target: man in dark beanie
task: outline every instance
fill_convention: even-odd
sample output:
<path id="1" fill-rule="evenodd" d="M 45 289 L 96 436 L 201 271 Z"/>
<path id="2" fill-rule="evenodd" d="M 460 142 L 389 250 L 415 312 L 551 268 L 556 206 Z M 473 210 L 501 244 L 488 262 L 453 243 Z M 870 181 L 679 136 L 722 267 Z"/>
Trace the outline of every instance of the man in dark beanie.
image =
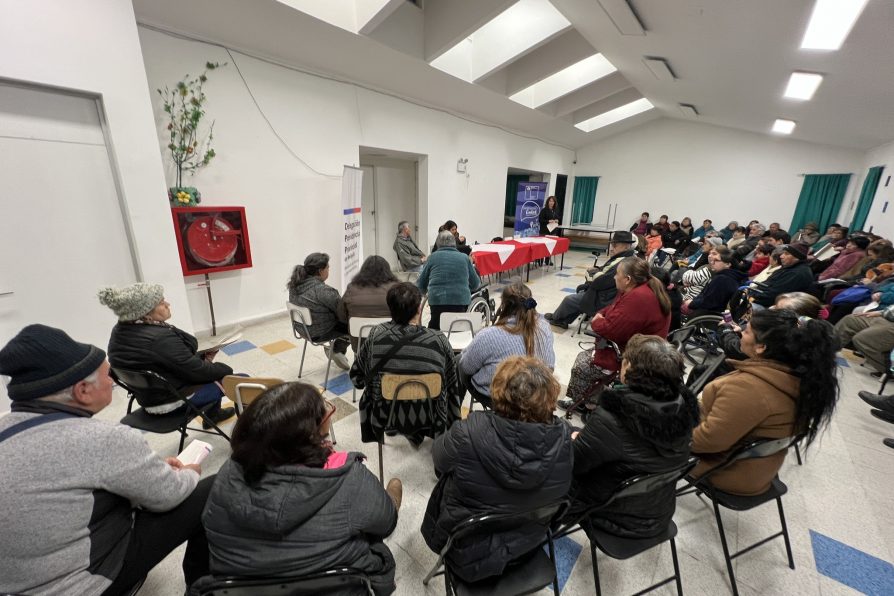
<path id="1" fill-rule="evenodd" d="M 757 291 L 753 303 L 754 309 L 768 308 L 774 304 L 777 296 L 784 293 L 795 292 L 808 292 L 813 284 L 814 276 L 807 263 L 808 246 L 800 244 L 789 244 L 782 247 L 782 252 L 779 256 L 781 267 L 776 271 L 764 282 L 764 286 Z"/>
<path id="2" fill-rule="evenodd" d="M 92 417 L 111 403 L 113 387 L 104 351 L 94 346 L 77 342 L 61 330 L 39 324 L 26 326 L 0 352 L 0 375 L 7 375 L 11 412 L 0 419 L 0 501 L 5 505 L 0 523 L 0 593 L 55 594 L 120 594 L 135 586 L 159 561 L 188 539 L 183 568 L 188 584 L 209 571 L 207 545 L 200 518 L 213 478 L 200 481 L 201 470 L 198 465 L 184 465 L 175 458 L 162 459 L 150 449 L 138 430 Z"/>

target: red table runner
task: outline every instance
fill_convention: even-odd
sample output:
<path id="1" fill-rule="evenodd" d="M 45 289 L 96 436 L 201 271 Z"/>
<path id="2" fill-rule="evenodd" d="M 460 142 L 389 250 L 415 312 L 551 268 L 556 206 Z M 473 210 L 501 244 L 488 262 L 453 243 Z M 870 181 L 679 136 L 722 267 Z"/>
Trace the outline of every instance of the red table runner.
<path id="1" fill-rule="evenodd" d="M 511 245 L 515 248 L 505 261 L 501 261 L 498 252 L 483 250 L 473 252 L 477 268 L 480 275 L 488 275 L 518 268 L 536 260 L 568 252 L 570 244 L 569 238 L 551 237 L 556 243 L 551 252 L 546 243 L 534 242 L 520 242 L 512 240 L 490 243 L 497 244 Z"/>

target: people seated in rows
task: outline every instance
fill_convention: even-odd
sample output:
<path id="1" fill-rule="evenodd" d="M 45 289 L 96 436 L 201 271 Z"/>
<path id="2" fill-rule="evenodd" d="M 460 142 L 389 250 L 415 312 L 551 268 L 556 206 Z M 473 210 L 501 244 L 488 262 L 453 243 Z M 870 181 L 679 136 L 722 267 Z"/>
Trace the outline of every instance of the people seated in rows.
<path id="1" fill-rule="evenodd" d="M 767 266 L 752 277 L 752 285 L 763 284 L 774 273 L 779 270 L 782 266 L 780 258 L 784 251 L 784 247 L 776 247 L 769 254 Z M 751 269 L 749 269 L 749 274 L 751 273 Z"/>
<path id="2" fill-rule="evenodd" d="M 395 560 L 382 540 L 395 530 L 402 492 L 399 479 L 391 479 L 386 490 L 365 465 L 363 453 L 335 451 L 328 437 L 335 408 L 316 387 L 299 381 L 272 387 L 255 400 L 240 417 L 233 431 L 231 457 L 221 466 L 202 517 L 208 537 L 211 573 L 216 576 L 254 576 L 275 577 L 304 576 L 346 566 L 370 576 L 376 594 L 386 595 L 395 591 Z"/>
<path id="3" fill-rule="evenodd" d="M 682 294 L 676 283 L 672 281 L 670 273 L 666 269 L 652 265 L 651 270 L 652 276 L 659 280 L 667 293 L 671 304 L 671 321 L 669 329 L 669 333 L 681 327 L 681 315 L 680 311 L 682 306 L 683 298 Z"/>
<path id="4" fill-rule="evenodd" d="M 486 406 L 490 407 L 491 383 L 498 364 L 510 356 L 525 355 L 538 358 L 552 370 L 555 366 L 554 340 L 547 321 L 536 311 L 537 303 L 528 287 L 519 281 L 504 288 L 501 297 L 501 303 L 496 313 L 496 322 L 478 332 L 467 347 L 463 350 L 459 364 L 461 375 L 468 386 L 476 392 Z"/>
<path id="5" fill-rule="evenodd" d="M 653 228 L 657 228 L 659 231 L 659 235 L 663 235 L 665 231 L 667 231 L 669 227 L 669 220 L 668 216 L 663 214 L 659 218 L 658 222 L 653 224 Z"/>
<path id="6" fill-rule="evenodd" d="M 340 298 L 338 290 L 326 284 L 330 272 L 329 255 L 324 253 L 312 253 L 305 258 L 303 265 L 296 265 L 287 284 L 290 303 L 307 308 L 310 312 L 312 324 L 307 327 L 313 341 L 320 342 L 332 340 L 332 361 L 341 368 L 347 370 L 350 366 L 346 353 L 349 342 L 348 337 L 349 329 L 347 324 L 338 319 L 338 309 Z M 301 331 L 295 322 L 296 331 Z"/>
<path id="7" fill-rule="evenodd" d="M 692 434 L 692 452 L 700 458 L 692 474 L 696 479 L 724 461 L 730 452 L 743 443 L 761 438 L 774 439 L 806 435 L 801 447 L 806 450 L 831 417 L 838 395 L 836 354 L 838 343 L 828 322 L 800 318 L 788 309 L 756 311 L 742 334 L 741 349 L 748 359 L 731 362 L 734 372 L 716 379 L 704 388 L 701 403 L 702 421 Z M 766 491 L 782 464 L 787 452 L 783 451 L 773 456 L 742 461 L 711 475 L 710 484 L 723 491 L 739 495 L 757 495 Z"/>
<path id="8" fill-rule="evenodd" d="M 780 227 L 782 225 L 777 222 L 771 222 L 768 227 L 768 231 L 773 232 L 782 232 L 788 234 L 788 232 Z"/>
<path id="9" fill-rule="evenodd" d="M 866 249 L 869 245 L 870 241 L 868 237 L 860 235 L 853 235 L 849 237 L 845 246 L 831 264 L 822 271 L 818 276 L 818 280 L 821 281 L 840 278 L 847 271 L 866 256 Z"/>
<path id="10" fill-rule="evenodd" d="M 727 247 L 733 250 L 746 241 L 747 231 L 746 227 L 738 226 L 733 232 L 730 239 L 726 241 Z"/>
<path id="11" fill-rule="evenodd" d="M 870 369 L 874 377 L 880 377 L 890 366 L 889 355 L 894 346 L 894 306 L 889 306 L 881 310 L 874 310 L 857 314 L 850 314 L 844 317 L 835 324 L 835 331 L 842 347 L 851 347 L 864 355 L 865 359 L 864 365 Z"/>
<path id="12" fill-rule="evenodd" d="M 683 303 L 682 312 L 690 318 L 711 314 L 719 314 L 726 310 L 731 299 L 738 289 L 747 279 L 747 272 L 745 266 L 728 248 L 720 246 L 712 250 L 713 258 L 709 266 L 712 272 L 712 277 L 701 293 L 693 299 Z"/>
<path id="13" fill-rule="evenodd" d="M 702 225 L 694 230 L 692 234 L 692 239 L 699 238 L 704 238 L 710 232 L 714 232 L 715 230 L 710 219 L 705 219 Z"/>
<path id="14" fill-rule="evenodd" d="M 456 250 L 467 255 L 471 254 L 471 247 L 467 245 L 465 236 L 459 234 L 456 222 L 449 220 L 439 227 L 438 234 L 445 231 L 450 232 L 454 237 Z M 431 253 L 433 253 L 442 247 L 436 241 L 432 248 Z"/>
<path id="15" fill-rule="evenodd" d="M 806 261 L 807 257 L 806 248 L 802 245 L 786 245 L 779 257 L 782 267 L 769 277 L 754 298 L 753 305 L 756 309 L 763 308 L 768 308 L 772 305 L 779 294 L 799 291 L 808 292 L 813 284 L 813 275 Z"/>
<path id="16" fill-rule="evenodd" d="M 652 227 L 652 223 L 650 220 L 650 214 L 647 212 L 643 212 L 638 220 L 630 227 L 629 231 L 635 235 L 646 236 Z"/>
<path id="17" fill-rule="evenodd" d="M 574 433 L 574 481 L 571 493 L 571 505 L 566 516 L 573 519 L 592 506 L 604 503 L 621 483 L 638 475 L 665 472 L 685 464 L 690 455 L 690 444 L 693 430 L 699 423 L 698 400 L 683 386 L 684 364 L 682 355 L 661 337 L 637 334 L 630 338 L 625 350 L 620 373 L 620 384 L 601 393 L 598 406 L 588 418 L 582 431 Z M 581 525 L 589 535 L 594 527 L 614 535 L 629 538 L 651 538 L 665 531 L 675 511 L 674 485 L 669 485 L 658 491 L 617 502 L 582 521 Z"/>
<path id="18" fill-rule="evenodd" d="M 200 408 L 213 404 L 204 414 L 213 422 L 221 422 L 235 415 L 234 407 L 221 408 L 221 399 L 224 393 L 219 383 L 222 378 L 233 373 L 232 367 L 214 360 L 217 352 L 198 352 L 198 340 L 192 335 L 168 323 L 172 315 L 170 304 L 164 299 L 164 288 L 160 284 L 137 283 L 119 289 L 111 287 L 101 289 L 98 293 L 99 302 L 110 308 L 119 319 L 112 330 L 108 347 L 111 367 L 137 371 L 152 371 L 162 376 L 195 407 Z M 145 408 L 146 414 L 161 415 L 185 410 L 187 406 L 180 401 Z"/>
<path id="19" fill-rule="evenodd" d="M 393 246 L 402 270 L 406 272 L 416 272 L 420 271 L 427 258 L 412 238 L 409 222 L 405 221 L 401 221 L 398 225 L 398 231 Z"/>
<path id="20" fill-rule="evenodd" d="M 664 248 L 671 248 L 675 251 L 681 251 L 689 242 L 689 237 L 680 227 L 680 222 L 676 221 L 671 221 L 668 225 L 667 229 L 662 235 L 662 243 Z"/>
<path id="21" fill-rule="evenodd" d="M 427 545 L 435 552 L 442 552 L 450 533 L 463 520 L 474 515 L 519 513 L 556 503 L 565 498 L 571 486 L 572 464 L 571 428 L 553 415 L 560 387 L 551 370 L 539 359 L 526 356 L 510 356 L 499 365 L 492 381 L 493 411 L 472 411 L 465 420 L 458 421 L 433 444 L 432 458 L 439 480 L 429 500 L 422 527 L 422 534 Z M 465 581 L 472 582 L 501 574 L 507 565 L 541 546 L 544 538 L 545 526 L 529 525 L 472 540 L 464 540 L 447 555 L 452 571 Z"/>
<path id="22" fill-rule="evenodd" d="M 551 324 L 564 329 L 582 313 L 594 313 L 611 303 L 617 294 L 617 288 L 614 281 L 615 272 L 618 265 L 623 259 L 634 256 L 633 246 L 636 241 L 634 237 L 630 232 L 619 231 L 613 233 L 609 250 L 609 259 L 596 274 L 594 279 L 578 287 L 576 293 L 565 297 L 553 313 L 548 313 L 544 316 Z"/>
<path id="23" fill-rule="evenodd" d="M 353 317 L 374 318 L 389 317 L 390 313 L 387 303 L 387 292 L 399 281 L 392 272 L 389 263 L 381 256 L 373 255 L 366 258 L 360 269 L 348 285 L 337 307 L 337 316 L 340 322 L 349 325 L 349 319 Z M 351 342 L 355 355 L 357 350 L 357 338 L 352 336 Z"/>
<path id="24" fill-rule="evenodd" d="M 719 235 L 726 245 L 732 239 L 735 232 L 739 227 L 738 222 L 734 220 L 728 223 L 726 227 L 725 227 L 719 231 Z"/>
<path id="25" fill-rule="evenodd" d="M 818 225 L 814 222 L 808 222 L 798 231 L 792 239 L 792 243 L 799 243 L 811 246 L 818 242 L 820 238 L 818 231 Z"/>
<path id="26" fill-rule="evenodd" d="M 776 247 L 768 243 L 763 244 L 759 244 L 755 250 L 755 255 L 750 261 L 751 265 L 747 273 L 749 277 L 755 277 L 769 267 L 770 263 L 770 257 L 776 248 Z"/>
<path id="27" fill-rule="evenodd" d="M 722 246 L 722 240 L 716 236 L 703 237 L 699 242 L 699 247 L 687 260 L 687 265 L 689 268 L 696 269 L 708 264 L 708 256 L 713 248 Z"/>
<path id="28" fill-rule="evenodd" d="M 860 283 L 867 279 L 870 271 L 886 264 L 891 264 L 894 260 L 894 247 L 889 239 L 877 239 L 871 241 L 866 250 L 866 256 L 855 264 L 848 270 L 842 273 L 839 277 L 847 282 L 856 283 Z"/>
<path id="29" fill-rule="evenodd" d="M 689 237 L 691 238 L 694 232 L 694 229 L 690 217 L 684 217 L 681 221 L 680 229 Z"/>
<path id="30" fill-rule="evenodd" d="M 446 431 L 460 416 L 460 407 L 463 394 L 459 384 L 453 350 L 445 335 L 439 331 L 420 326 L 422 294 L 413 283 L 403 282 L 392 286 L 387 295 L 387 302 L 392 320 L 372 329 L 367 339 L 361 344 L 350 372 L 350 377 L 355 388 L 364 390 L 359 404 L 361 436 L 362 442 L 382 442 L 390 411 L 394 408 L 392 428 L 407 437 L 417 447 L 426 436 L 434 438 Z M 410 400 L 390 401 L 382 398 L 381 379 L 383 373 L 410 374 L 433 373 L 442 375 L 441 393 L 430 400 Z"/>
<path id="31" fill-rule="evenodd" d="M 659 250 L 663 248 L 663 240 L 661 236 L 661 229 L 656 226 L 650 230 L 649 234 L 646 238 L 646 258 L 651 259 L 657 252 Z"/>
<path id="32" fill-rule="evenodd" d="M 846 238 L 848 230 L 842 227 L 838 224 L 831 224 L 827 229 L 824 235 L 820 237 L 818 241 L 811 245 L 811 252 L 815 254 L 822 248 L 831 243 L 833 245 L 841 241 Z"/>
<path id="33" fill-rule="evenodd" d="M 185 465 L 173 457 L 164 459 L 154 453 L 138 430 L 93 417 L 112 403 L 113 385 L 103 350 L 74 340 L 61 330 L 36 323 L 25 327 L 0 350 L 0 375 L 8 375 L 7 393 L 12 402 L 9 415 L 0 416 L 0 492 L 6 510 L 0 521 L 0 592 L 22 594 L 130 594 L 148 572 L 184 542 L 188 542 L 182 566 L 187 585 L 208 573 L 207 545 L 200 517 L 214 478 L 201 479 L 200 465 Z"/>
<path id="34" fill-rule="evenodd" d="M 702 292 L 712 277 L 711 263 L 717 258 L 715 250 L 712 250 L 707 253 L 707 263 L 696 269 L 691 268 L 683 270 L 682 275 L 679 272 L 675 274 L 680 281 L 682 295 L 684 301 L 692 300 Z"/>
<path id="35" fill-rule="evenodd" d="M 454 234 L 447 230 L 440 232 L 436 241 L 437 252 L 433 251 L 423 268 L 416 282 L 420 290 L 428 295 L 428 303 L 431 315 L 428 327 L 432 329 L 440 329 L 441 312 L 465 312 L 471 301 L 471 292 L 478 289 L 481 283 L 480 278 L 468 256 L 458 251 Z"/>

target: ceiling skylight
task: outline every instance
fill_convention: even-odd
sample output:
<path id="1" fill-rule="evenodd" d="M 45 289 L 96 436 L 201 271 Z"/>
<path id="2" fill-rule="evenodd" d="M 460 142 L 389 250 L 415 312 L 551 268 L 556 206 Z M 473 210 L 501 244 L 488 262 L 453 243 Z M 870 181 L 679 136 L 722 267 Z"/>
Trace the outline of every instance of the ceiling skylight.
<path id="1" fill-rule="evenodd" d="M 468 82 L 476 81 L 515 59 L 554 35 L 570 26 L 570 22 L 547 0 L 520 0 L 430 63 L 432 66 Z"/>
<path id="2" fill-rule="evenodd" d="M 823 76 L 815 73 L 793 72 L 791 76 L 783 96 L 790 99 L 805 100 L 810 100 L 823 80 Z"/>
<path id="3" fill-rule="evenodd" d="M 597 53 L 565 68 L 558 72 L 510 96 L 511 100 L 531 108 L 536 108 L 565 95 L 618 70 L 603 56 Z"/>
<path id="4" fill-rule="evenodd" d="M 343 0 L 335 1 L 305 0 L 277 0 L 279 2 L 339 28 L 344 29 L 353 33 L 357 33 L 372 19 L 389 4 L 389 0 Z"/>
<path id="5" fill-rule="evenodd" d="M 808 26 L 801 44 L 801 49 L 825 50 L 838 50 L 842 45 L 865 7 L 867 0 L 816 0 L 814 8 Z"/>
<path id="6" fill-rule="evenodd" d="M 576 124 L 574 126 L 585 132 L 590 132 L 617 122 L 654 108 L 653 104 L 646 98 L 642 98 L 635 101 L 598 115 L 594 117 Z"/>
<path id="7" fill-rule="evenodd" d="M 793 121 L 784 119 L 777 119 L 774 123 L 772 128 L 772 132 L 780 134 L 791 134 L 797 124 Z"/>

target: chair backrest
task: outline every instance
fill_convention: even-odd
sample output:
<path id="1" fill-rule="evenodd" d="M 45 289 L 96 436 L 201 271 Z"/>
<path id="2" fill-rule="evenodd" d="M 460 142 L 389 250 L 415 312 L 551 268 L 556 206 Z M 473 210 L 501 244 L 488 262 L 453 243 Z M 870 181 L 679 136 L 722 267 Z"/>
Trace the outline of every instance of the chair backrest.
<path id="1" fill-rule="evenodd" d="M 447 329 L 447 336 L 450 337 L 451 333 L 467 331 L 471 331 L 473 336 L 479 332 L 484 324 L 484 319 L 481 313 L 460 312 L 458 313 L 451 312 L 441 313 L 440 320 L 440 325 L 442 329 Z"/>
<path id="2" fill-rule="evenodd" d="M 368 336 L 372 328 L 380 324 L 389 322 L 392 319 L 389 317 L 350 317 L 348 322 L 350 335 L 355 338 L 364 339 Z"/>
<path id="3" fill-rule="evenodd" d="M 689 389 L 693 394 L 697 396 L 712 377 L 719 367 L 723 364 L 726 359 L 726 354 L 722 351 L 715 354 L 709 354 L 702 363 L 703 369 L 697 378 L 689 385 Z"/>
<path id="4" fill-rule="evenodd" d="M 651 494 L 668 485 L 674 485 L 691 471 L 699 461 L 696 457 L 690 457 L 686 463 L 664 472 L 645 474 L 628 479 L 616 487 L 610 498 L 598 506 L 601 508 L 619 500 Z"/>
<path id="5" fill-rule="evenodd" d="M 726 463 L 727 465 L 737 461 L 769 457 L 787 449 L 802 437 L 786 437 L 778 439 L 758 439 L 744 445 L 735 451 L 728 459 Z"/>
<path id="6" fill-rule="evenodd" d="M 364 594 L 370 595 L 374 594 L 369 578 L 362 572 L 347 568 L 341 568 L 303 577 L 269 578 L 253 577 L 249 578 L 229 577 L 214 578 L 207 576 L 199 579 L 192 589 L 201 596 L 315 596 L 332 593 L 357 595 Z"/>
<path id="7" fill-rule="evenodd" d="M 269 389 L 284 383 L 283 379 L 273 378 L 244 377 L 235 375 L 228 375 L 221 380 L 221 384 L 227 397 L 235 403 L 240 413 L 251 403 L 264 392 Z"/>
<path id="8" fill-rule="evenodd" d="M 531 525 L 541 525 L 547 528 L 560 512 L 567 505 L 567 501 L 563 500 L 534 509 L 515 513 L 493 513 L 476 515 L 465 519 L 456 525 L 448 538 L 448 542 L 441 554 L 445 555 L 454 543 L 473 536 L 487 536 Z"/>
<path id="9" fill-rule="evenodd" d="M 183 399 L 179 394 L 174 386 L 163 377 L 155 372 L 146 370 L 132 370 L 117 368 L 110 368 L 110 374 L 114 381 L 128 391 L 136 400 L 141 407 L 152 407 L 179 401 Z"/>
<path id="10" fill-rule="evenodd" d="M 311 341 L 308 327 L 312 325 L 312 319 L 310 311 L 307 307 L 296 305 L 287 301 L 287 306 L 293 326 L 293 331 L 297 338 L 304 339 Z"/>
<path id="11" fill-rule="evenodd" d="M 435 372 L 429 373 L 409 374 L 383 373 L 381 380 L 381 393 L 383 398 L 389 400 L 413 400 L 438 398 L 441 393 L 443 384 L 442 374 Z"/>

